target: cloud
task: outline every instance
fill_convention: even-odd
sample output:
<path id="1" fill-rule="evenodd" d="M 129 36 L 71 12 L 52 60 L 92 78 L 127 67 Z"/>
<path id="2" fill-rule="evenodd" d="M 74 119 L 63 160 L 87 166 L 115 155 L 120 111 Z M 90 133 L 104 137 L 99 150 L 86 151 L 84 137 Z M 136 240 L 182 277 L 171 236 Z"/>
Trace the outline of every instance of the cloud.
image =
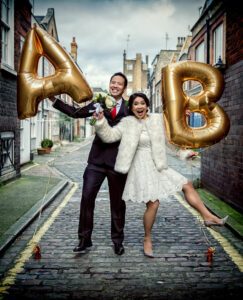
<path id="1" fill-rule="evenodd" d="M 176 49 L 177 36 L 185 36 L 190 33 L 187 26 L 193 26 L 198 18 L 198 8 L 203 5 L 204 0 L 186 0 L 182 1 L 176 0 L 78 0 L 34 0 L 34 15 L 45 15 L 48 8 L 54 8 L 57 27 L 60 44 L 64 46 L 68 50 L 73 37 L 75 36 L 78 44 L 78 62 L 87 79 L 92 86 L 100 86 L 107 89 L 109 79 L 112 74 L 117 71 L 122 71 L 123 63 L 123 51 L 126 50 L 128 58 L 135 58 L 136 53 L 142 53 L 143 59 L 148 55 L 150 63 L 161 49 Z M 165 34 L 168 33 L 169 39 L 166 43 Z"/>

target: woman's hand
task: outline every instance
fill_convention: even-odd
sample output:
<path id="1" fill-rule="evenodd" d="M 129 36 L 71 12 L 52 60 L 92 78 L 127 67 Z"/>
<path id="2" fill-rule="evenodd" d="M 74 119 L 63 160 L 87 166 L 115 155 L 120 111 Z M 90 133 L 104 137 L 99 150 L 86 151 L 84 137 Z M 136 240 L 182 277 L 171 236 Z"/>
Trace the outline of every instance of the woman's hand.
<path id="1" fill-rule="evenodd" d="M 179 159 L 184 160 L 188 160 L 193 159 L 197 157 L 199 157 L 199 153 L 189 149 L 181 149 L 177 152 L 177 157 L 178 155 Z"/>
<path id="2" fill-rule="evenodd" d="M 103 111 L 101 111 L 97 113 L 95 112 L 93 115 L 93 116 L 96 120 L 100 120 L 103 119 L 104 115 Z"/>

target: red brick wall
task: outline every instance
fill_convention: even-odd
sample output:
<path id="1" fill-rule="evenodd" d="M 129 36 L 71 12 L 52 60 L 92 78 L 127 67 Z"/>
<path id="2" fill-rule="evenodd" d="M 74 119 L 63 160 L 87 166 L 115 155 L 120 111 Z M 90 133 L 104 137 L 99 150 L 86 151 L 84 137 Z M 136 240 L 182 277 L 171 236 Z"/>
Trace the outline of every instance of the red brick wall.
<path id="1" fill-rule="evenodd" d="M 18 176 L 20 173 L 20 122 L 17 117 L 17 76 L 5 70 L 0 69 L 0 85 L 1 89 L 0 96 L 0 132 L 10 132 L 14 133 L 14 156 L 15 176 Z M 15 25 L 14 32 L 14 57 L 15 69 L 17 72 L 20 56 L 20 35 L 25 36 L 31 25 L 31 6 L 28 0 L 23 0 L 19 1 L 15 0 L 14 9 L 14 21 Z"/>
<path id="2" fill-rule="evenodd" d="M 225 88 L 224 93 L 219 103 L 225 110 L 229 116 L 231 125 L 229 133 L 225 140 L 205 151 L 202 158 L 202 166 L 201 173 L 203 185 L 215 194 L 241 211 L 243 211 L 243 88 L 242 83 L 243 73 L 242 50 L 242 30 L 240 26 L 241 20 L 240 8 L 229 4 L 226 0 L 226 64 L 227 68 L 225 74 Z"/>
<path id="3" fill-rule="evenodd" d="M 227 11 L 226 24 L 227 24 L 226 31 L 226 48 L 227 66 L 231 66 L 243 59 L 243 35 L 242 22 L 243 22 L 242 11 L 240 7 L 239 6 L 239 2 L 233 4 L 232 6 L 232 2 L 230 6 L 228 2 L 226 7 Z"/>
<path id="4" fill-rule="evenodd" d="M 230 130 L 226 138 L 219 143 L 203 151 L 202 158 L 201 173 L 202 185 L 213 193 L 239 210 L 243 212 L 243 91 L 241 83 L 242 83 L 243 69 L 243 61 L 240 61 L 227 69 L 225 76 L 225 89 L 222 97 L 219 103 L 224 109 L 230 118 Z"/>
<path id="5" fill-rule="evenodd" d="M 31 6 L 28 0 L 20 0 L 22 1 L 15 0 L 15 37 L 14 35 L 15 43 L 15 60 L 14 58 L 16 72 L 17 71 L 18 71 L 20 55 L 20 37 L 23 36 L 24 38 L 31 27 Z"/>
<path id="6" fill-rule="evenodd" d="M 243 212 L 243 89 L 242 80 L 243 76 L 242 45 L 242 29 L 240 28 L 241 22 L 241 10 L 237 1 L 232 5 L 231 1 L 224 1 L 226 16 L 226 47 L 225 51 L 226 59 L 226 69 L 224 74 L 225 84 L 224 92 L 219 102 L 230 118 L 230 130 L 226 138 L 219 143 L 203 151 L 202 158 L 201 173 L 202 185 L 213 193 L 239 210 Z"/>

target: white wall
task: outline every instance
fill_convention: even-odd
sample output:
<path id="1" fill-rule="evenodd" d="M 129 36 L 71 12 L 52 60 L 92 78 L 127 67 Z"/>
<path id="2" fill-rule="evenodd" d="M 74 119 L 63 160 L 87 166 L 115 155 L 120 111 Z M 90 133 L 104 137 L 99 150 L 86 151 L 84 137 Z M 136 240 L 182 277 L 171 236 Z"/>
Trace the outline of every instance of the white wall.
<path id="1" fill-rule="evenodd" d="M 30 161 L 30 151 L 31 153 L 30 146 L 30 119 L 24 119 L 26 120 L 21 120 L 20 131 L 20 163 L 21 165 Z"/>

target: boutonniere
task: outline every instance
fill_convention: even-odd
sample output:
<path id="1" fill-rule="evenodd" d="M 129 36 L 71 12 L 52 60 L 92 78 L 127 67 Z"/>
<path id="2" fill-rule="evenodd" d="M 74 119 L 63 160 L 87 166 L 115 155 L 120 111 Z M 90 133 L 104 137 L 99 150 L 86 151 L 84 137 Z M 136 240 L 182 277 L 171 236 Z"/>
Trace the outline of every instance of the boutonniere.
<path id="1" fill-rule="evenodd" d="M 109 111 L 114 107 L 115 107 L 117 103 L 115 99 L 111 95 L 107 93 L 99 92 L 100 93 L 95 93 L 93 99 L 92 97 L 92 102 L 94 102 L 94 104 L 95 110 L 92 112 L 96 112 L 97 114 L 103 110 L 107 110 Z M 90 121 L 90 125 L 93 126 L 96 122 L 97 120 L 93 117 Z"/>

